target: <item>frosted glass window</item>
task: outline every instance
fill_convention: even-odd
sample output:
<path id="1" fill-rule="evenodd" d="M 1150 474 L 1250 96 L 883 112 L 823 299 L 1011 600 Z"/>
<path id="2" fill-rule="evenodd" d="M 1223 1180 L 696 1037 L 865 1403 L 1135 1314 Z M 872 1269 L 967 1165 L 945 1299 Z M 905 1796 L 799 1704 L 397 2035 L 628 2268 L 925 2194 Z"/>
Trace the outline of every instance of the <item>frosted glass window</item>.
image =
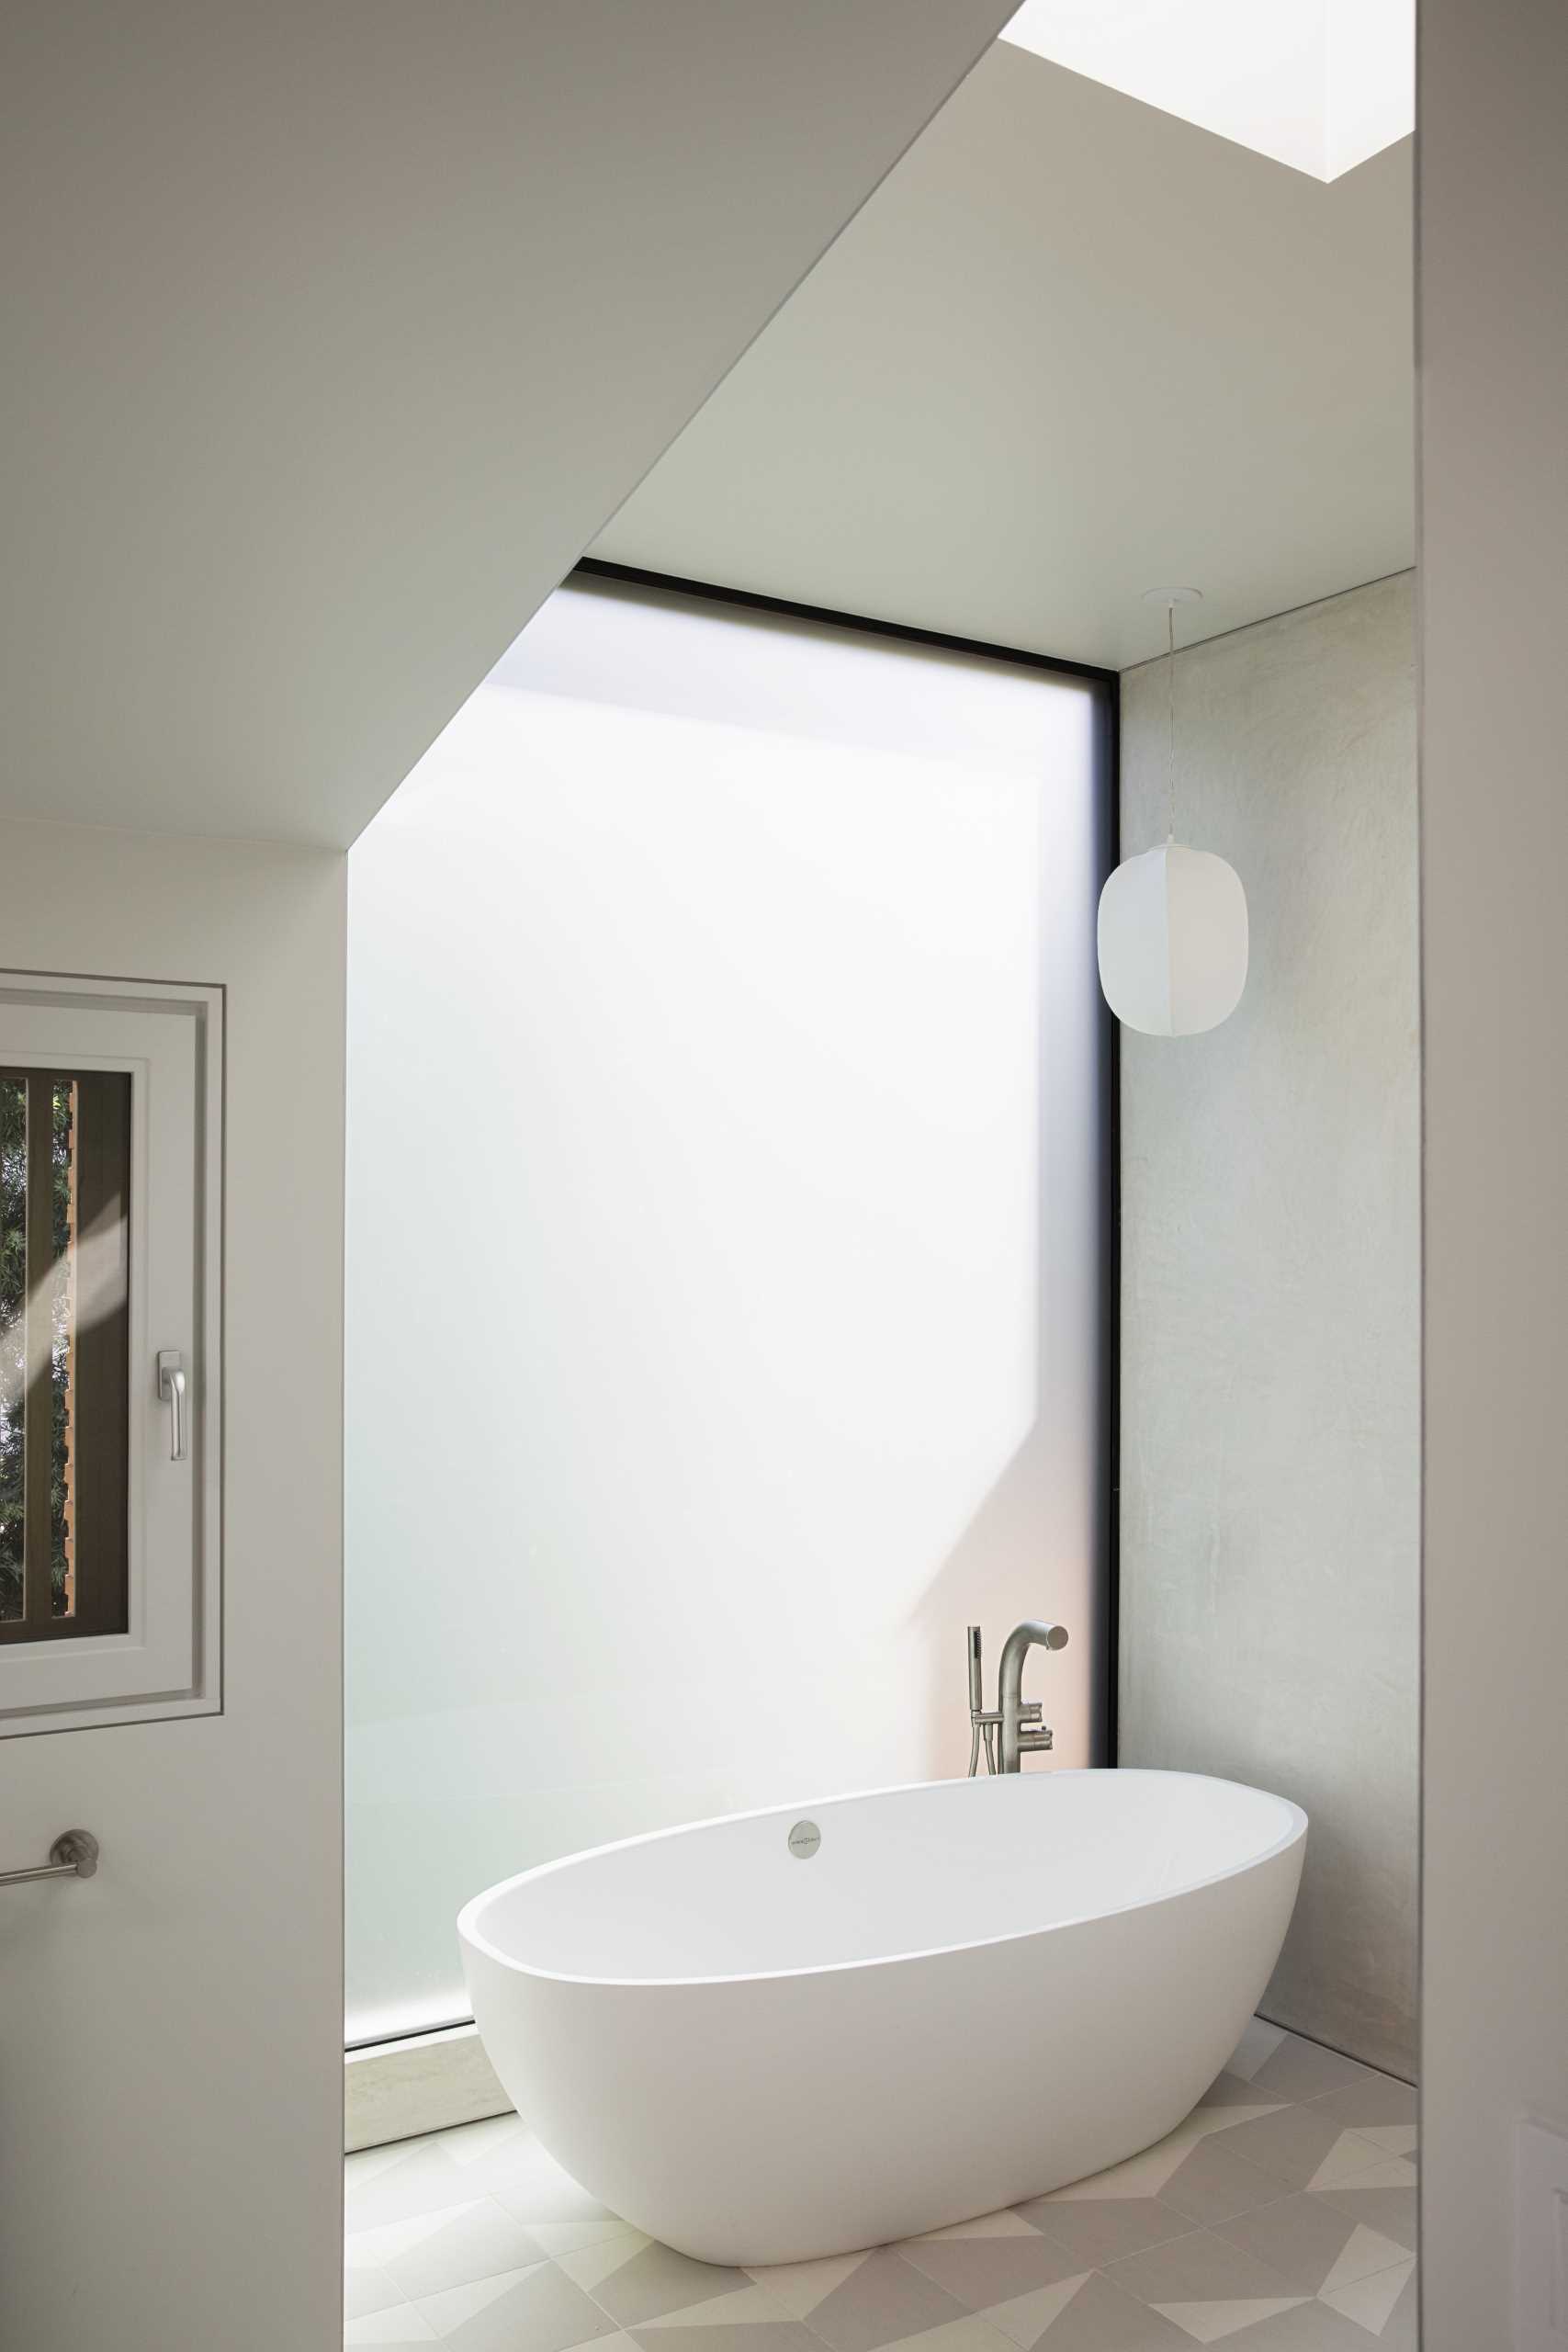
<path id="1" fill-rule="evenodd" d="M 1111 852 L 1108 705 L 1099 683 L 835 627 L 593 581 L 553 597 L 350 855 L 348 1295 L 348 1962 L 350 2039 L 415 2030 L 465 2014 L 452 1920 L 468 1894 L 534 1862 L 637 1831 L 742 1808 L 962 1771 L 968 1757 L 964 1626 L 985 1623 L 993 1668 L 1004 1632 L 1026 1614 L 1066 1621 L 1073 1645 L 1029 1671 L 1066 1765 L 1098 1758 L 1106 1729 L 1108 1032 L 1095 982 L 1094 906 Z"/>

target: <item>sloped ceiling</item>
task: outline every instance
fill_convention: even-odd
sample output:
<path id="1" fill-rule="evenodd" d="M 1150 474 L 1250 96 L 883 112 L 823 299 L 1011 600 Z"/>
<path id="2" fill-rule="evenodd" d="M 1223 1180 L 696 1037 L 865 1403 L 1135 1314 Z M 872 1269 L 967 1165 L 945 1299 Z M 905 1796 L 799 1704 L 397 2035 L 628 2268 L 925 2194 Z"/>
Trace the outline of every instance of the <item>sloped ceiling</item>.
<path id="1" fill-rule="evenodd" d="M 1010 0 L 143 0 L 134 7 L 58 0 L 7 9 L 0 64 L 1 295 L 7 343 L 0 669 L 6 734 L 0 810 L 74 821 L 349 842 L 1005 21 Z"/>
<path id="2" fill-rule="evenodd" d="M 1163 641 L 1164 616 L 1140 602 L 1148 586 L 1191 582 L 1205 599 L 1179 615 L 1183 639 L 1211 635 L 1405 567 L 1414 555 L 1411 154 L 1407 140 L 1329 186 L 1005 43 L 989 53 L 605 532 L 594 552 L 624 561 L 1119 668 L 1150 656 Z"/>

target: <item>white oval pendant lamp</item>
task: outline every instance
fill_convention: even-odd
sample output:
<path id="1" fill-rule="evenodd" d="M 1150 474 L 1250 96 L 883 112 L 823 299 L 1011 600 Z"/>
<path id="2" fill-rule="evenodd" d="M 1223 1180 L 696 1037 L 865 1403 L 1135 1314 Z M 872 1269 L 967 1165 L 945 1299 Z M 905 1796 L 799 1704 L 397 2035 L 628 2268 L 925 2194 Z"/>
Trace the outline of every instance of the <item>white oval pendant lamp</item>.
<path id="1" fill-rule="evenodd" d="M 1097 933 L 1101 991 L 1122 1025 L 1154 1035 L 1197 1035 L 1222 1023 L 1241 1000 L 1248 968 L 1248 925 L 1245 890 L 1234 868 L 1221 857 L 1175 841 L 1174 746 L 1174 610 L 1178 605 L 1200 601 L 1201 593 L 1190 587 L 1149 590 L 1145 600 L 1165 605 L 1168 614 L 1168 836 L 1165 844 L 1124 861 L 1108 876 L 1100 899 Z"/>

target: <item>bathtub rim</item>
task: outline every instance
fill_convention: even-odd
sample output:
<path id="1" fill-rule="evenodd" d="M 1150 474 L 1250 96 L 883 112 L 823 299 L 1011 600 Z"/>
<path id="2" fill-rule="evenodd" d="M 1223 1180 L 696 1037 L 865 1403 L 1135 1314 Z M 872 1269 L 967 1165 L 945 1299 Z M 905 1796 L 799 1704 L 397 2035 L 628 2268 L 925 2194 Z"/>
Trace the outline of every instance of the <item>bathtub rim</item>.
<path id="1" fill-rule="evenodd" d="M 610 1841 L 529 1868 L 479 1892 L 461 1906 L 456 1923 L 460 1946 L 468 1947 L 502 1967 L 541 1983 L 608 1990 L 668 1991 L 773 1983 L 896 1966 L 1006 1945 L 1178 1901 L 1271 1862 L 1305 1839 L 1310 1817 L 1294 1801 L 1221 1776 L 1140 1767 L 1075 1767 L 1026 1777 L 1044 1781 L 1122 1775 L 1242 1790 L 1285 1808 L 1286 1826 L 1275 1841 L 1229 1865 L 1150 1896 L 1009 1931 L 936 1946 L 787 1968 L 682 1975 L 622 1976 L 541 1968 L 502 1950 L 476 1923 L 485 1908 L 517 1887 L 628 1849 L 648 1846 L 730 1824 L 801 1815 L 870 1798 L 913 1795 L 936 1788 L 968 1784 L 954 1775 L 921 1782 L 907 1782 L 726 1814 Z"/>

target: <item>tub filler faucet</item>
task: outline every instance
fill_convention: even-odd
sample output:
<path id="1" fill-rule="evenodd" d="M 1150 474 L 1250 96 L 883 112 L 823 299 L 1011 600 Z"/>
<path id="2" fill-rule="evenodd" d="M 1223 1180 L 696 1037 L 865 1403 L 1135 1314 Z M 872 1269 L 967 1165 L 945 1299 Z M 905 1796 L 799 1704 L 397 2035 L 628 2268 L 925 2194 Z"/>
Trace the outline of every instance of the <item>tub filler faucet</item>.
<path id="1" fill-rule="evenodd" d="M 1053 1652 L 1066 1646 L 1068 1633 L 1062 1625 L 1027 1620 L 1014 1628 L 1004 1645 L 998 1678 L 998 1708 L 991 1713 L 984 1707 L 981 1627 L 967 1627 L 968 1683 L 972 1736 L 969 1777 L 976 1777 L 983 1744 L 988 1773 L 1018 1774 L 1022 1754 L 1052 1750 L 1054 1735 L 1043 1722 L 1040 1703 L 1021 1702 L 1022 1670 L 1028 1650 L 1036 1645 Z"/>

